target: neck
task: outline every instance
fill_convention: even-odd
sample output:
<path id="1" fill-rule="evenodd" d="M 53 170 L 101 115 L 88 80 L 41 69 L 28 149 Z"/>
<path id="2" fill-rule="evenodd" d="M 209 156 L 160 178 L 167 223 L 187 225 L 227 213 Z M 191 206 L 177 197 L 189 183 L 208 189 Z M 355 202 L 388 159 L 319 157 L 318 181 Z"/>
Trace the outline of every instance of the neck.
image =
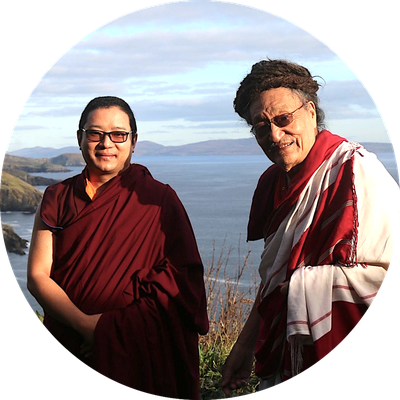
<path id="1" fill-rule="evenodd" d="M 91 171 L 88 167 L 86 171 L 86 175 L 88 179 L 96 191 L 98 192 L 104 189 L 106 184 L 112 179 L 116 176 L 120 174 L 128 168 L 128 166 L 127 166 L 117 173 L 113 172 L 108 173 L 103 171 Z"/>

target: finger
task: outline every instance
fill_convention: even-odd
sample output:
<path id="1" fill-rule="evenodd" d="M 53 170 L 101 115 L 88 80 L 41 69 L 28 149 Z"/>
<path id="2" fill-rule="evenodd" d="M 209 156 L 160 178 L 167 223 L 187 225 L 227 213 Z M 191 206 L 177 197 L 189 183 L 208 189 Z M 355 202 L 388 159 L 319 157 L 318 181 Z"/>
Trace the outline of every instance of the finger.
<path id="1" fill-rule="evenodd" d="M 238 379 L 235 384 L 236 386 L 236 388 L 240 388 L 247 385 L 247 383 L 246 379 Z"/>
<path id="2" fill-rule="evenodd" d="M 230 385 L 234 378 L 233 379 L 231 368 L 227 367 L 228 368 L 223 369 L 222 374 L 221 385 L 222 387 Z M 226 363 L 225 366 L 223 367 L 226 367 Z"/>

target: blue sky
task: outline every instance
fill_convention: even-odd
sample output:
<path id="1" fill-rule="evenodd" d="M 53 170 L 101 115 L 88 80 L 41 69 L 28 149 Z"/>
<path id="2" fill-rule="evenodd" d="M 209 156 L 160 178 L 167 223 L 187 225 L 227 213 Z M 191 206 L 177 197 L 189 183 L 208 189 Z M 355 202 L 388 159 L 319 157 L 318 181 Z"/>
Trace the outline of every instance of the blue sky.
<path id="1" fill-rule="evenodd" d="M 197 1 L 166 4 L 137 11 L 119 18 L 90 33 L 63 55 L 46 73 L 31 94 L 20 115 L 10 140 L 8 151 L 37 146 L 58 148 L 76 144 L 75 134 L 80 113 L 89 100 L 100 95 L 116 95 L 128 101 L 136 116 L 140 140 L 149 140 L 165 145 L 177 145 L 213 139 L 250 138 L 249 127 L 233 112 L 232 103 L 238 85 L 254 63 L 266 57 L 287 59 L 306 65 L 313 75 L 320 75 L 324 86 L 320 91 L 321 103 L 326 113 L 328 126 L 334 132 L 356 141 L 390 141 L 373 100 L 358 79 L 340 58 L 325 45 L 308 33 L 286 20 L 263 11 L 237 4 L 202 2 Z"/>

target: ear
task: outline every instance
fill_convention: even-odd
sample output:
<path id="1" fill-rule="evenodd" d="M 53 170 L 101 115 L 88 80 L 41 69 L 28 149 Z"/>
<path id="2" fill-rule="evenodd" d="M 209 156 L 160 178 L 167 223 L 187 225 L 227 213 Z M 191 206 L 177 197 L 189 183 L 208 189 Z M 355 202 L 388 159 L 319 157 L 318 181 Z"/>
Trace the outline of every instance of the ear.
<path id="1" fill-rule="evenodd" d="M 134 151 L 137 141 L 138 138 L 138 134 L 137 133 L 135 134 L 134 135 L 132 139 L 132 143 L 131 148 L 132 153 L 134 153 Z"/>
<path id="2" fill-rule="evenodd" d="M 314 103 L 315 102 L 310 101 L 306 104 L 308 104 L 308 110 L 310 113 L 311 118 L 315 121 L 315 125 L 317 122 L 317 118 L 316 107 Z"/>
<path id="3" fill-rule="evenodd" d="M 77 130 L 77 139 L 79 147 L 80 149 L 81 147 L 82 136 L 82 132 L 81 130 Z"/>

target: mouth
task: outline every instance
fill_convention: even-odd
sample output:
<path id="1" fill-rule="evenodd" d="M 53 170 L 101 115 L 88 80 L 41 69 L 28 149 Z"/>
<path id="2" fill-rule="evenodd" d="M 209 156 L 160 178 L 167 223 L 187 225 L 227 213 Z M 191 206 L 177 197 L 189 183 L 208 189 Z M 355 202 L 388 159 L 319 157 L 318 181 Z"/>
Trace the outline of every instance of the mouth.
<path id="1" fill-rule="evenodd" d="M 284 143 L 272 143 L 271 147 L 269 151 L 269 152 L 276 151 L 283 151 L 293 145 L 294 141 L 290 142 Z"/>
<path id="2" fill-rule="evenodd" d="M 106 159 L 108 160 L 113 158 L 116 157 L 114 154 L 97 153 L 96 153 L 95 156 L 97 158 Z"/>

